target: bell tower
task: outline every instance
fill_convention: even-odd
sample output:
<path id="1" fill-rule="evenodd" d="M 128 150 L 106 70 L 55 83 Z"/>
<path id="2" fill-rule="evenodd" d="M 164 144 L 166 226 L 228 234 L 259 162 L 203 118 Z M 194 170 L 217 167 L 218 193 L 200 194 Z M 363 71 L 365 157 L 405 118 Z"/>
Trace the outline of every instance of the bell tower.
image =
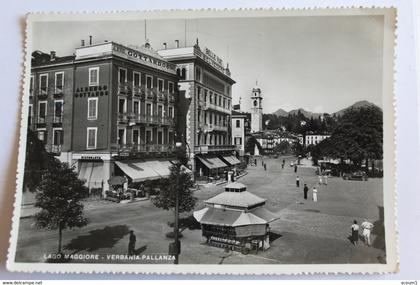
<path id="1" fill-rule="evenodd" d="M 258 82 L 256 82 L 256 86 L 253 88 L 251 98 L 252 103 L 251 112 L 251 133 L 263 131 L 262 130 L 262 99 L 261 90 L 258 85 Z"/>

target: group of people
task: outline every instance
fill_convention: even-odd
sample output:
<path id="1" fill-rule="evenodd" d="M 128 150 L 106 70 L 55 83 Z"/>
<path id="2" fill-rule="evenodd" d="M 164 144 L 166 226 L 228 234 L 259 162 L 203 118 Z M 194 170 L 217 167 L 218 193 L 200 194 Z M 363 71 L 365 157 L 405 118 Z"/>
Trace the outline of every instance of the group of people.
<path id="1" fill-rule="evenodd" d="M 362 231 L 362 235 L 364 240 L 365 245 L 371 246 L 371 240 L 370 236 L 373 228 L 374 226 L 371 222 L 366 219 L 365 219 L 363 223 L 359 226 L 357 220 L 354 220 L 352 225 L 351 228 L 352 233 L 351 236 L 351 241 L 353 245 L 357 245 L 359 238 L 359 230 L 361 227 Z"/>

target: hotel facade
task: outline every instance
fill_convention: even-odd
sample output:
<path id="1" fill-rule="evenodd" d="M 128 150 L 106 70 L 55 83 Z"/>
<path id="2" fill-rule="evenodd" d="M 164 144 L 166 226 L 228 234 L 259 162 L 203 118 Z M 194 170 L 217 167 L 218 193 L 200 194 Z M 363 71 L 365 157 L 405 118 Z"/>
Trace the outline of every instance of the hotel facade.
<path id="1" fill-rule="evenodd" d="M 37 51 L 32 54 L 31 78 L 29 100 L 28 127 L 37 133 L 40 140 L 44 141 L 46 150 L 56 155 L 61 160 L 75 167 L 80 179 L 84 179 L 88 188 L 100 188 L 104 191 L 109 189 L 108 180 L 115 175 L 124 176 L 131 182 L 139 182 L 169 175 L 169 167 L 175 156 L 175 134 L 177 125 L 178 77 L 175 64 L 169 62 L 153 51 L 147 43 L 141 47 L 129 47 L 113 42 L 104 42 L 97 44 L 83 45 L 77 48 L 73 56 L 57 57 L 54 51 L 48 54 Z"/>
<path id="2" fill-rule="evenodd" d="M 181 99 L 178 106 L 180 114 L 186 114 L 179 119 L 180 124 L 185 126 L 185 133 L 183 133 L 183 141 L 187 146 L 187 152 L 192 170 L 197 177 L 219 176 L 228 168 L 240 163 L 236 156 L 236 147 L 232 143 L 231 134 L 232 130 L 231 125 L 232 85 L 236 82 L 232 79 L 228 65 L 224 65 L 223 61 L 209 49 L 200 47 L 197 40 L 196 45 L 188 47 L 159 50 L 158 53 L 167 60 L 176 65 L 176 71 L 179 77 L 179 91 Z"/>

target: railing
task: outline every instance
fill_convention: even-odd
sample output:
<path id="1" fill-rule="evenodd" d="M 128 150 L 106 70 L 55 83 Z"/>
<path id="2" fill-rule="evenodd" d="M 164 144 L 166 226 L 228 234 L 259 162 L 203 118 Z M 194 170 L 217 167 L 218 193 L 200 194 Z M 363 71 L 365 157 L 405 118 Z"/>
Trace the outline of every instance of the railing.
<path id="1" fill-rule="evenodd" d="M 194 152 L 196 153 L 215 152 L 222 152 L 232 151 L 236 150 L 236 149 L 235 145 L 201 145 L 199 146 L 195 146 L 194 148 Z"/>
<path id="2" fill-rule="evenodd" d="M 205 101 L 199 100 L 198 103 L 200 107 L 204 110 L 211 109 L 221 112 L 225 113 L 229 113 L 230 114 L 231 112 L 229 108 L 225 108 L 217 105 L 218 104 L 211 103 L 207 101 Z"/>
<path id="3" fill-rule="evenodd" d="M 133 92 L 134 96 L 144 96 L 145 94 L 145 87 L 143 86 L 134 86 L 133 88 Z"/>
<path id="4" fill-rule="evenodd" d="M 167 97 L 167 92 L 163 90 L 162 91 L 158 90 L 160 91 L 157 91 L 157 99 L 160 101 L 166 101 Z"/>
<path id="5" fill-rule="evenodd" d="M 118 95 L 127 95 L 131 94 L 132 89 L 131 91 L 132 84 L 128 83 L 129 82 L 126 82 L 122 83 L 118 83 Z"/>
<path id="6" fill-rule="evenodd" d="M 60 116 L 54 116 L 53 121 L 53 123 L 62 123 L 63 119 L 62 115 Z"/>
<path id="7" fill-rule="evenodd" d="M 51 150 L 52 153 L 56 154 L 60 154 L 61 152 L 62 145 L 52 145 Z"/>
<path id="8" fill-rule="evenodd" d="M 152 100 L 156 97 L 157 93 L 157 92 L 156 88 L 146 88 L 146 98 Z"/>
<path id="9" fill-rule="evenodd" d="M 223 126 L 215 124 L 204 124 L 202 128 L 204 131 L 204 132 L 221 131 L 226 132 L 228 131 L 228 127 L 227 126 Z"/>
<path id="10" fill-rule="evenodd" d="M 111 146 L 111 150 L 116 151 L 120 153 L 140 153 L 161 152 L 172 152 L 175 150 L 175 146 L 170 144 L 129 144 L 131 145 L 125 144 L 112 144 Z"/>
<path id="11" fill-rule="evenodd" d="M 173 126 L 174 124 L 174 118 L 168 116 L 150 115 L 139 114 L 131 113 L 119 113 L 118 116 L 118 122 L 124 123 L 133 122 L 137 124 L 139 123 L 163 125 Z"/>
<path id="12" fill-rule="evenodd" d="M 46 122 L 46 117 L 38 117 L 37 119 L 37 123 L 40 124 L 45 124 Z"/>
<path id="13" fill-rule="evenodd" d="M 173 93 L 168 93 L 168 101 L 172 103 L 175 102 L 175 94 Z"/>

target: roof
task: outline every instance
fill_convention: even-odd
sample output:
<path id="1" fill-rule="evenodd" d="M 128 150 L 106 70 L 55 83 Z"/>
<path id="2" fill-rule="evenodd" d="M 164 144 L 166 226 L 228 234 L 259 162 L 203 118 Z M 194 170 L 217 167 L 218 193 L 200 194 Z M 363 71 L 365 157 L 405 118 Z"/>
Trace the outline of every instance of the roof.
<path id="1" fill-rule="evenodd" d="M 247 191 L 241 192 L 223 192 L 216 196 L 205 201 L 205 204 L 211 204 L 229 206 L 243 208 L 245 209 L 256 205 L 265 203 L 266 199 L 257 196 Z"/>
<path id="2" fill-rule="evenodd" d="M 74 55 L 58 57 L 59 56 L 54 56 L 54 60 L 51 60 L 51 54 L 47 54 L 38 50 L 32 53 L 31 64 L 32 67 L 55 64 L 67 63 L 71 63 L 75 58 L 75 56 Z"/>
<path id="3" fill-rule="evenodd" d="M 279 216 L 261 207 L 258 208 L 251 211 L 241 211 L 208 207 L 207 207 L 192 213 L 195 219 L 202 224 L 218 225 L 225 226 L 237 227 L 250 225 L 263 224 L 267 224 L 279 218 Z"/>

